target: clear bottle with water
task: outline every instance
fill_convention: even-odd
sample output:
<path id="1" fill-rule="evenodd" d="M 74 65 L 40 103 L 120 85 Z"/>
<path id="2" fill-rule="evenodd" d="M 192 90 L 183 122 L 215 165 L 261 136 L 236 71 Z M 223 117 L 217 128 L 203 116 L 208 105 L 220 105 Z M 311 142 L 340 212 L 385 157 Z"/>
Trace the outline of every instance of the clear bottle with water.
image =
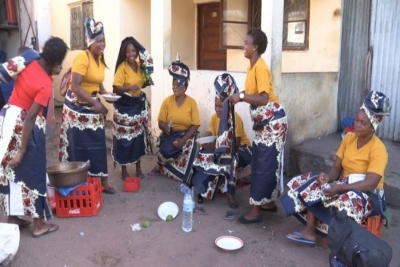
<path id="1" fill-rule="evenodd" d="M 183 206 L 183 213 L 182 230 L 186 232 L 191 232 L 192 230 L 193 223 L 192 218 L 194 206 L 194 202 L 190 191 L 187 191 L 184 197 Z"/>
<path id="2" fill-rule="evenodd" d="M 181 183 L 179 186 L 179 191 L 184 195 L 186 195 L 186 193 L 191 191 L 191 190 L 185 183 Z"/>

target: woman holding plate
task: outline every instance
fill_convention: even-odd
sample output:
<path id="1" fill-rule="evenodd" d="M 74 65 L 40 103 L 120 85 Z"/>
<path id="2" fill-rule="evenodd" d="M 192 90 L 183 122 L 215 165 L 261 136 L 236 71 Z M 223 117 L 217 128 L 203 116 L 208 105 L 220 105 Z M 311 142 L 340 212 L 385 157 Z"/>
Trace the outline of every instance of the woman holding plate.
<path id="1" fill-rule="evenodd" d="M 102 22 L 96 22 L 91 18 L 86 18 L 84 25 L 85 27 L 88 48 L 78 54 L 74 59 L 71 72 L 71 82 L 67 92 L 63 108 L 62 121 L 60 132 L 60 147 L 59 158 L 60 162 L 81 161 L 91 160 L 88 175 L 101 178 L 103 189 L 103 193 L 114 194 L 115 190 L 108 183 L 107 153 L 105 139 L 105 117 L 108 111 L 106 107 L 101 103 L 98 94 L 107 94 L 103 85 L 104 73 L 106 66 L 104 58 L 105 40 Z"/>

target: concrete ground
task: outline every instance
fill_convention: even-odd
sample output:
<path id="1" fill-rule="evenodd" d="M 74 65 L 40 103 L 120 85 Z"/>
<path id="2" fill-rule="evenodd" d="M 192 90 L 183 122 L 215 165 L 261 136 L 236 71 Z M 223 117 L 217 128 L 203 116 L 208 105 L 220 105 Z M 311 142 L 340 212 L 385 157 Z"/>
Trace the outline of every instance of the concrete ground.
<path id="1" fill-rule="evenodd" d="M 206 201 L 204 205 L 208 215 L 193 215 L 193 231 L 189 233 L 182 232 L 182 212 L 171 222 L 161 221 L 157 215 L 157 207 L 165 201 L 173 201 L 182 209 L 183 196 L 177 189 L 178 183 L 162 176 L 142 180 L 139 193 L 123 193 L 119 167 L 114 169 L 110 154 L 108 154 L 109 181 L 117 190 L 116 195 L 103 195 L 103 207 L 97 216 L 77 218 L 55 218 L 52 222 L 60 225 L 60 229 L 56 232 L 38 239 L 33 238 L 29 228 L 22 230 L 19 250 L 11 265 L 15 267 L 49 266 L 53 267 L 96 266 L 106 267 L 113 266 L 226 266 L 250 266 L 315 267 L 328 266 L 329 249 L 324 244 L 304 245 L 288 240 L 285 235 L 302 227 L 295 218 L 286 218 L 280 206 L 277 213 L 263 213 L 263 222 L 252 225 L 242 225 L 234 221 L 227 221 L 222 218 L 229 209 L 224 195 L 218 195 L 213 202 Z M 392 207 L 393 217 L 392 228 L 383 230 L 383 238 L 392 246 L 394 251 L 400 251 L 399 235 L 400 231 L 400 208 Z M 214 242 L 217 237 L 227 235 L 237 236 L 243 240 L 244 246 L 236 251 L 225 251 L 217 247 Z M 58 136 L 49 139 L 47 144 L 48 164 L 56 163 L 58 158 Z M 248 203 L 249 190 L 237 194 L 240 216 L 251 208 Z M 148 172 L 155 166 L 156 157 L 145 157 L 142 161 L 143 171 Z M 134 233 L 129 226 L 135 223 L 142 223 L 147 220 L 151 221 L 151 226 Z M 400 267 L 400 254 L 394 253 L 391 267 Z M 134 174 L 134 167 L 129 167 L 130 174 Z M 59 116 L 57 116 L 57 130 L 60 123 Z M 5 221 L 6 217 L 0 217 L 0 221 Z"/>

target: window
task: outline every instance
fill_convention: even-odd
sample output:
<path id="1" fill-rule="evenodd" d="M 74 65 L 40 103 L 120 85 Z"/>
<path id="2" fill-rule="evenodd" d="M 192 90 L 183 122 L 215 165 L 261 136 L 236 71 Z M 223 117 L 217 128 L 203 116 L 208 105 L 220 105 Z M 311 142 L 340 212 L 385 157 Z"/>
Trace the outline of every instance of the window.
<path id="1" fill-rule="evenodd" d="M 222 13 L 221 26 L 220 43 L 222 48 L 227 49 L 242 49 L 246 33 L 250 27 L 261 28 L 261 0 L 220 0 L 221 15 Z"/>
<path id="2" fill-rule="evenodd" d="M 86 48 L 86 42 L 84 24 L 84 20 L 88 17 L 93 17 L 93 2 L 89 1 L 81 3 L 72 5 L 70 8 L 70 50 L 78 50 Z"/>
<path id="3" fill-rule="evenodd" d="M 309 17 L 309 0 L 284 0 L 284 10 L 283 33 L 283 38 L 282 42 L 283 50 L 307 50 L 308 48 Z"/>

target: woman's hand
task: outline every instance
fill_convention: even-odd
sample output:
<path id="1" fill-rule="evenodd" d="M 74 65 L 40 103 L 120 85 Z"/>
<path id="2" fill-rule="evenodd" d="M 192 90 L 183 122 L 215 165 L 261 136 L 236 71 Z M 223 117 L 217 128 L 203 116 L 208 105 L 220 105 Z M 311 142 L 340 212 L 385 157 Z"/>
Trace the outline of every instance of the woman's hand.
<path id="1" fill-rule="evenodd" d="M 181 138 L 177 138 L 173 143 L 173 145 L 177 148 L 181 148 L 185 145 L 186 141 L 185 141 Z"/>
<path id="2" fill-rule="evenodd" d="M 12 160 L 8 162 L 8 166 L 12 167 L 11 168 L 15 167 L 22 161 L 24 154 L 23 152 L 19 151 L 18 151 L 15 156 Z"/>
<path id="3" fill-rule="evenodd" d="M 341 192 L 340 187 L 340 185 L 333 183 L 331 183 L 329 184 L 330 188 L 327 188 L 323 190 L 324 195 L 328 197 L 332 197 L 336 195 Z"/>
<path id="4" fill-rule="evenodd" d="M 318 175 L 318 176 L 316 180 L 319 185 L 322 185 L 329 182 L 329 177 L 326 173 L 322 172 Z"/>
<path id="5" fill-rule="evenodd" d="M 227 98 L 227 100 L 229 100 L 232 104 L 236 104 L 236 103 L 240 102 L 240 93 L 236 93 L 232 95 Z M 225 99 L 224 103 L 226 101 Z"/>
<path id="6" fill-rule="evenodd" d="M 128 87 L 130 89 L 127 91 L 136 91 L 141 89 L 137 84 L 133 84 L 135 85 L 132 85 Z"/>
<path id="7" fill-rule="evenodd" d="M 98 114 L 100 114 L 107 115 L 108 111 L 108 110 L 101 102 L 97 101 L 96 101 L 93 107 L 94 107 L 94 111 Z"/>

